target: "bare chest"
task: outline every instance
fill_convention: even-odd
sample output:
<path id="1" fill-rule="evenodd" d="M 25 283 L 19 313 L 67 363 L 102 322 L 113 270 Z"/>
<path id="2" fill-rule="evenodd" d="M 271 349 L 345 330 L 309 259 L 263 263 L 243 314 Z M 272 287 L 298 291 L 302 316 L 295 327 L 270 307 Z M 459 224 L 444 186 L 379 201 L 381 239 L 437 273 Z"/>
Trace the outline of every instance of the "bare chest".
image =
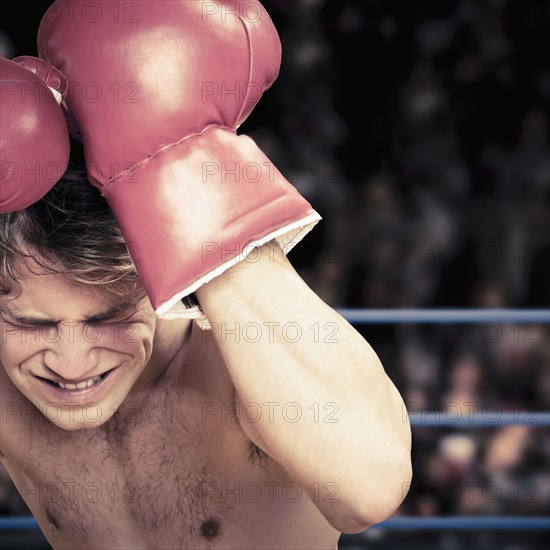
<path id="1" fill-rule="evenodd" d="M 185 403 L 173 388 L 165 387 L 158 389 L 153 398 L 134 403 L 126 402 L 113 418 L 100 429 L 71 433 L 34 429 L 27 436 L 33 452 L 19 461 L 21 475 L 18 481 L 18 489 L 37 518 L 50 542 L 71 541 L 69 547 L 93 548 L 112 547 L 153 548 L 207 547 L 233 528 L 235 509 L 241 507 L 238 499 L 219 498 L 220 489 L 252 482 L 261 483 L 267 473 L 260 460 L 251 460 L 251 445 L 231 415 L 205 421 L 201 413 L 201 398 L 188 394 Z"/>
<path id="2" fill-rule="evenodd" d="M 22 413 L 10 417 L 9 430 L 3 429 L 4 442 L 9 439 L 9 455 L 3 459 L 8 472 L 52 546 L 57 550 L 130 548 L 135 549 L 182 548 L 205 549 L 228 548 L 257 548 L 260 540 L 263 547 L 334 548 L 339 535 L 325 520 L 306 494 L 281 466 L 255 447 L 242 431 L 234 414 L 234 388 L 215 350 L 182 382 L 168 379 L 145 396 L 133 400 L 129 397 L 110 420 L 97 429 L 68 432 L 57 429 L 27 402 L 22 402 L 7 382 L 3 384 L 3 398 Z"/>

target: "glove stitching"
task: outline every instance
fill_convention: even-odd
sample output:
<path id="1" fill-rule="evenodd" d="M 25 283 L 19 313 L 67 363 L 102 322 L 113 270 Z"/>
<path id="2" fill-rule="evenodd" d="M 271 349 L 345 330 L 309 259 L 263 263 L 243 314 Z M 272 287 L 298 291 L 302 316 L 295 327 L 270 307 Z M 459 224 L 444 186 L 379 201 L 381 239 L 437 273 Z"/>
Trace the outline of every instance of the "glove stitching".
<path id="1" fill-rule="evenodd" d="M 175 149 L 176 149 L 192 139 L 205 135 L 211 131 L 211 130 L 220 129 L 236 135 L 236 132 L 234 128 L 228 126 L 215 124 L 210 124 L 204 128 L 201 132 L 189 134 L 180 140 L 169 145 L 162 147 L 146 158 L 134 164 L 129 168 L 121 172 L 117 175 L 107 179 L 105 183 L 101 182 L 105 191 L 115 184 L 119 180 L 128 174 L 132 174 L 137 168 L 153 161 L 158 157 Z"/>

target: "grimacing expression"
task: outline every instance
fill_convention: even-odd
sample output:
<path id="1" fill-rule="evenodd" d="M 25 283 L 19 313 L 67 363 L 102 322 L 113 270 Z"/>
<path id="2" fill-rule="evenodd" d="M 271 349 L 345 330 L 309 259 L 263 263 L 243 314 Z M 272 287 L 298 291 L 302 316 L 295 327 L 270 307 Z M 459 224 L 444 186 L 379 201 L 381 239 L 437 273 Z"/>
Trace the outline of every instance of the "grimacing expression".
<path id="1" fill-rule="evenodd" d="M 0 351 L 0 360 L 8 376 L 19 391 L 59 428 L 69 431 L 97 427 L 109 420 L 138 381 L 151 357 L 156 326 L 156 316 L 147 298 L 137 304 L 119 303 L 107 303 L 88 286 L 68 282 L 60 273 L 33 272 L 23 267 L 18 290 L 0 298 L 0 318 L 2 343 Z"/>

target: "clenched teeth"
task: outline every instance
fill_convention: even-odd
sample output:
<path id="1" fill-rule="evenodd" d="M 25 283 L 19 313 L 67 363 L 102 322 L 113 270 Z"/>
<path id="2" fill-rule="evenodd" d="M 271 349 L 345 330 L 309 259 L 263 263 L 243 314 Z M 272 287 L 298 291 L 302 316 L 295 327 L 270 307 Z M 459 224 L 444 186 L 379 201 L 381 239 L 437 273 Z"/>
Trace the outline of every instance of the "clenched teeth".
<path id="1" fill-rule="evenodd" d="M 59 382 L 55 382 L 56 385 L 63 389 L 68 390 L 79 390 L 87 388 L 97 383 L 102 379 L 102 374 L 96 377 L 82 382 L 77 384 L 72 384 L 70 383 L 66 384 Z"/>

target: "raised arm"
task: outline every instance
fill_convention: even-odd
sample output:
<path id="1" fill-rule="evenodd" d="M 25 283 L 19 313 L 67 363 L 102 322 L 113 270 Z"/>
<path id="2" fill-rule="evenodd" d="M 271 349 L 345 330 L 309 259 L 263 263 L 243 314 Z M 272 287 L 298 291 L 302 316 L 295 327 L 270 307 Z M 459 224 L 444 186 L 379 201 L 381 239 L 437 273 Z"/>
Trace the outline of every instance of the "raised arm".
<path id="1" fill-rule="evenodd" d="M 387 518 L 402 502 L 411 478 L 411 435 L 401 396 L 385 372 L 376 354 L 368 343 L 345 319 L 325 303 L 306 285 L 276 244 L 272 243 L 264 246 L 246 261 L 241 262 L 197 292 L 208 321 L 204 327 L 217 342 L 240 398 L 239 417 L 245 433 L 299 481 L 328 520 L 336 529 L 346 532 L 358 532 Z"/>

